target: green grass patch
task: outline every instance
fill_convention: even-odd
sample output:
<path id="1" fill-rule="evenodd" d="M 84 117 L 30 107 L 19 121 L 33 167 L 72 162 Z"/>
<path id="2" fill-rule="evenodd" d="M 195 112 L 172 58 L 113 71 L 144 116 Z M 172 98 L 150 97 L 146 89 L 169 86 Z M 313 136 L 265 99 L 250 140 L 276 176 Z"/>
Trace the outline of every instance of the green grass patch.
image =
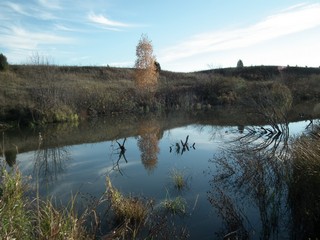
<path id="1" fill-rule="evenodd" d="M 161 204 L 165 210 L 169 212 L 174 215 L 185 215 L 186 213 L 186 209 L 187 203 L 185 199 L 180 196 L 179 196 L 172 199 L 167 197 Z"/>
<path id="2" fill-rule="evenodd" d="M 181 190 L 187 186 L 187 180 L 185 176 L 185 173 L 181 170 L 173 169 L 170 174 L 171 174 L 171 178 L 176 189 Z"/>

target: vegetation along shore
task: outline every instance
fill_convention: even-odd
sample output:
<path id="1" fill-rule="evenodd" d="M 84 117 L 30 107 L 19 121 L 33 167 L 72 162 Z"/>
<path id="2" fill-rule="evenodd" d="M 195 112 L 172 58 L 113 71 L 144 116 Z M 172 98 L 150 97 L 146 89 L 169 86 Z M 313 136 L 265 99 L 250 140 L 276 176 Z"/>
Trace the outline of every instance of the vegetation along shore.
<path id="1" fill-rule="evenodd" d="M 320 98 L 320 68 L 312 68 L 290 67 L 280 68 L 276 66 L 256 66 L 239 68 L 215 69 L 198 72 L 182 73 L 163 71 L 159 71 L 158 83 L 156 88 L 151 93 L 147 94 L 138 90 L 135 84 L 135 68 L 58 66 L 40 63 L 27 65 L 12 65 L 0 73 L 0 123 L 3 128 L 8 124 L 15 125 L 37 124 L 55 122 L 76 121 L 80 118 L 93 117 L 103 115 L 127 114 L 132 113 L 139 114 L 148 112 L 183 111 L 195 112 L 200 111 L 209 111 L 215 106 L 236 106 L 253 107 L 251 100 L 256 98 L 258 93 L 270 96 L 284 93 L 283 89 L 290 93 L 294 105 L 301 104 L 317 103 Z M 320 106 L 315 105 L 313 113 L 307 114 L 315 114 L 319 113 Z"/>

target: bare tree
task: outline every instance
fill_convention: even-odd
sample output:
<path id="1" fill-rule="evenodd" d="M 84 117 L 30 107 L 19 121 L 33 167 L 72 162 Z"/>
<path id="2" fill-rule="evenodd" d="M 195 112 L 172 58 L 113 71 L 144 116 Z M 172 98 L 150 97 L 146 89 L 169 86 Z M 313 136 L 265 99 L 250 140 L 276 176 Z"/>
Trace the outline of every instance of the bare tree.
<path id="1" fill-rule="evenodd" d="M 136 54 L 137 58 L 135 64 L 136 71 L 135 72 L 135 82 L 137 89 L 143 93 L 153 93 L 156 89 L 158 81 L 158 75 L 156 58 L 153 54 L 153 47 L 151 42 L 146 35 L 142 35 L 136 48 Z"/>

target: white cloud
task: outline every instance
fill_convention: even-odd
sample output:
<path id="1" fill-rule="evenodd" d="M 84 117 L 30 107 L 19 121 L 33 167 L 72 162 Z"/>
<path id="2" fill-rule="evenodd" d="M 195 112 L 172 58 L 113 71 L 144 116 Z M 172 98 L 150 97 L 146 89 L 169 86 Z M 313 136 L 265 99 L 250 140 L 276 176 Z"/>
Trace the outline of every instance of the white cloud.
<path id="1" fill-rule="evenodd" d="M 159 59 L 164 62 L 170 62 L 204 53 L 223 51 L 233 49 L 242 48 L 250 46 L 287 35 L 303 31 L 320 26 L 320 3 L 305 5 L 307 4 L 296 5 L 269 17 L 260 22 L 244 28 L 229 30 L 225 30 L 210 32 L 197 35 L 175 46 L 163 50 L 159 55 Z"/>
<path id="2" fill-rule="evenodd" d="M 131 25 L 124 23 L 116 21 L 111 20 L 101 14 L 97 15 L 96 14 L 91 12 L 91 13 L 88 14 L 88 18 L 90 22 L 97 24 L 98 24 L 103 27 L 110 30 L 119 30 L 119 28 L 130 27 Z"/>

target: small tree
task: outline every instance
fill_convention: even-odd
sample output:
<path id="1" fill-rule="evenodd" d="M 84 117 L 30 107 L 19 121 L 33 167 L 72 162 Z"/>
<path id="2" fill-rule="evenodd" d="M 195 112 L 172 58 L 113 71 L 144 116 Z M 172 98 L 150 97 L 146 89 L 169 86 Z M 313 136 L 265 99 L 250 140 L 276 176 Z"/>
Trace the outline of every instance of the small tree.
<path id="1" fill-rule="evenodd" d="M 136 48 L 136 54 L 137 58 L 135 64 L 135 83 L 138 90 L 144 93 L 153 93 L 156 89 L 158 81 L 158 65 L 161 66 L 156 62 L 156 58 L 153 54 L 153 47 L 151 42 L 146 35 L 142 35 Z"/>
<path id="2" fill-rule="evenodd" d="M 6 56 L 1 53 L 0 56 L 0 71 L 4 71 L 8 69 L 9 65 L 7 61 L 7 60 Z"/>
<path id="3" fill-rule="evenodd" d="M 237 68 L 243 68 L 244 66 L 242 60 L 240 60 L 242 59 L 238 60 L 237 64 Z"/>

